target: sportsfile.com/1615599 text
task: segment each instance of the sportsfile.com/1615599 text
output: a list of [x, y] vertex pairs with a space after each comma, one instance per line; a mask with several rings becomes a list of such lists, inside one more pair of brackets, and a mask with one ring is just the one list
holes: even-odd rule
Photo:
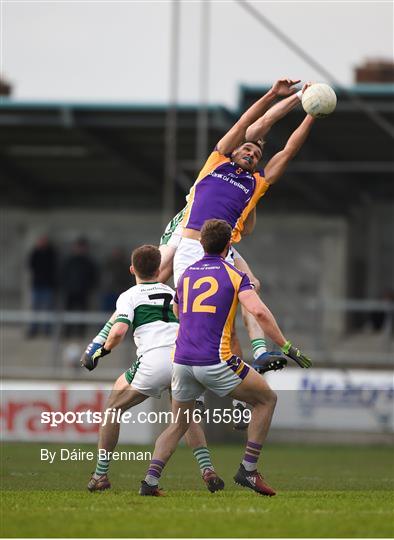
[[250, 422], [251, 412], [248, 408], [243, 411], [237, 409], [206, 409], [203, 413], [198, 409], [181, 411], [179, 409], [175, 417], [171, 411], [141, 411], [134, 413], [130, 411], [123, 412], [116, 409], [107, 409], [102, 412], [89, 410], [76, 412], [72, 411], [60, 412], [62, 411], [45, 411], [41, 413], [41, 423], [56, 428], [65, 424], [96, 424], [105, 425], [109, 423], [144, 424], [166, 424], [178, 422], [181, 414], [185, 415], [187, 422], [193, 421], [197, 423], [201, 422], [218, 424], [220, 423], [229, 424], [234, 421], [238, 422], [242, 419], [247, 422]]

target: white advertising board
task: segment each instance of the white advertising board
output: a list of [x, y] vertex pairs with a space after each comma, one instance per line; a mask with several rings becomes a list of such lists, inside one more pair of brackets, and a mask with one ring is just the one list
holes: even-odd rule
[[270, 385], [278, 394], [278, 401], [273, 420], [272, 426], [278, 428], [324, 430], [336, 430], [380, 433], [384, 432], [389, 433], [394, 432], [394, 375], [392, 371], [345, 370], [335, 369], [312, 369], [308, 370], [288, 368], [280, 372], [267, 373], [266, 377]]

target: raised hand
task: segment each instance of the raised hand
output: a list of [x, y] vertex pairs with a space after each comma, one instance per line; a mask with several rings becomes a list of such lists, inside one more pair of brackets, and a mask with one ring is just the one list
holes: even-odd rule
[[291, 344], [288, 340], [282, 348], [282, 352], [287, 356], [293, 360], [302, 368], [310, 368], [312, 365], [312, 361], [298, 349]]
[[283, 97], [291, 95], [295, 93], [297, 89], [293, 86], [300, 82], [300, 80], [293, 80], [285, 78], [284, 79], [280, 79], [276, 81], [272, 87], [272, 90], [275, 94], [277, 96]]
[[81, 366], [84, 367], [90, 371], [94, 370], [97, 367], [99, 359], [109, 354], [110, 354], [111, 351], [106, 349], [105, 348], [104, 346], [100, 346], [91, 356], [83, 355], [80, 362], [81, 362]]

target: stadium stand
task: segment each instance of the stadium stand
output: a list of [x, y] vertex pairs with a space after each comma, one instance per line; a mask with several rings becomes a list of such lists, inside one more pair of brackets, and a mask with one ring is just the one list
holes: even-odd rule
[[[262, 281], [264, 297], [288, 332], [300, 336], [298, 340], [323, 364], [336, 362], [390, 364], [393, 351], [392, 301], [387, 300], [394, 273], [393, 251], [394, 199], [392, 149], [390, 136], [357, 108], [348, 96], [338, 91], [338, 106], [334, 115], [317, 123], [308, 142], [283, 179], [267, 195], [259, 205], [256, 232], [243, 241], [240, 249]], [[0, 180], [2, 189], [3, 231], [1, 242], [3, 253], [1, 291], [4, 309], [28, 309], [25, 258], [37, 235], [50, 230], [63, 254], [81, 231], [90, 241], [96, 258], [100, 263], [115, 243], [129, 250], [141, 242], [157, 243], [163, 227], [162, 210], [166, 107], [123, 104], [24, 103], [3, 99], [0, 105]], [[177, 165], [175, 207], [180, 209], [201, 165], [196, 158], [196, 126], [198, 107], [182, 106], [177, 109]], [[394, 121], [393, 84], [365, 84], [352, 87], [352, 92], [390, 121]], [[278, 123], [269, 135], [265, 151], [267, 158], [280, 149], [301, 117], [303, 111], [297, 110]], [[209, 146], [213, 147], [224, 131], [230, 127], [239, 112], [212, 105], [209, 109]], [[8, 345], [7, 370], [23, 363], [23, 349], [31, 345], [17, 342], [21, 331], [7, 326]], [[267, 89], [240, 87], [239, 111], [243, 110]], [[45, 355], [37, 342], [37, 364], [50, 361], [54, 345], [43, 344]], [[371, 312], [382, 311], [384, 323], [377, 332], [371, 321]]]

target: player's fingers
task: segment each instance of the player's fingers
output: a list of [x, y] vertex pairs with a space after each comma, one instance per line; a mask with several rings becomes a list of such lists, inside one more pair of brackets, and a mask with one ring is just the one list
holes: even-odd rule
[[303, 355], [302, 354], [300, 360], [301, 358], [302, 366], [303, 368], [307, 368], [311, 367], [312, 363], [309, 358]]
[[308, 88], [313, 84], [315, 83], [312, 82], [307, 82], [303, 85], [302, 92], [303, 94], [306, 90]]

